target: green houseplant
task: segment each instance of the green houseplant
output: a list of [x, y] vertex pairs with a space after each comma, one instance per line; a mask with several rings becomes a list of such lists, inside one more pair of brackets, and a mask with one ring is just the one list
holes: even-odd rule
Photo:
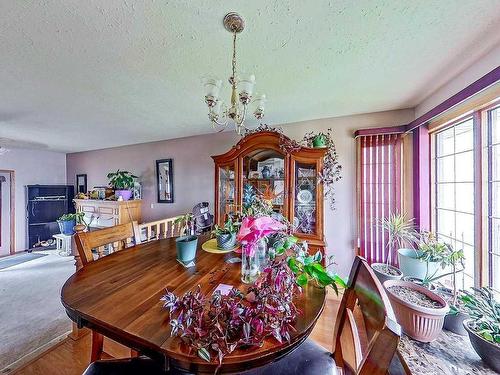
[[428, 284], [425, 280], [429, 280], [436, 277], [446, 267], [449, 254], [449, 250], [445, 244], [437, 240], [436, 236], [431, 232], [421, 232], [417, 249], [407, 248], [398, 250], [398, 257], [400, 268], [406, 278], [412, 279], [410, 281], [420, 280]]
[[495, 298], [493, 290], [487, 287], [481, 288], [473, 288], [473, 292], [463, 291], [460, 298], [471, 318], [463, 322], [464, 326], [468, 333], [471, 344], [478, 355], [495, 371], [500, 372], [500, 304]]
[[107, 177], [109, 180], [109, 184], [115, 191], [115, 195], [117, 198], [121, 196], [124, 201], [129, 200], [132, 196], [132, 189], [137, 178], [138, 177], [127, 171], [122, 171], [118, 169], [116, 172], [112, 172], [108, 173]]
[[388, 280], [396, 280], [402, 278], [403, 274], [399, 269], [389, 264], [395, 256], [395, 252], [400, 249], [408, 246], [412, 246], [417, 240], [417, 233], [413, 224], [413, 219], [407, 219], [407, 214], [396, 212], [391, 214], [387, 217], [381, 220], [380, 226], [388, 235], [386, 263], [373, 263], [371, 266], [377, 276], [382, 283]]
[[182, 264], [187, 264], [194, 260], [196, 253], [198, 242], [198, 237], [194, 233], [194, 218], [192, 213], [187, 213], [180, 216], [175, 219], [174, 223], [180, 225], [180, 236], [176, 240], [177, 258]]
[[65, 214], [58, 218], [57, 221], [61, 234], [67, 235], [71, 235], [75, 233], [74, 228], [76, 224], [83, 224], [84, 212], [79, 212], [77, 213], [71, 213]]
[[233, 249], [236, 245], [236, 236], [238, 232], [240, 224], [232, 219], [229, 215], [226, 221], [223, 226], [215, 225], [211, 235], [216, 237], [217, 245], [220, 249], [226, 250]]

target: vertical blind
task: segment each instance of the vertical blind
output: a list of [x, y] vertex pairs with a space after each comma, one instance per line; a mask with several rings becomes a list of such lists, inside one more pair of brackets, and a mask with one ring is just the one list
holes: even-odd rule
[[[388, 217], [390, 213], [402, 212], [402, 134], [381, 134], [377, 135], [361, 136], [357, 138], [358, 146], [358, 193], [359, 211], [358, 215], [359, 221], [359, 242], [360, 254], [367, 259], [369, 263], [384, 262], [388, 254], [388, 236], [382, 229], [380, 225], [381, 219]], [[391, 264], [397, 264], [397, 257], [392, 253], [390, 258]]]

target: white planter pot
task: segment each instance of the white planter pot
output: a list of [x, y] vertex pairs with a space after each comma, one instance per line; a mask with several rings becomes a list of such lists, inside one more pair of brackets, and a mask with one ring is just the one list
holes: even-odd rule
[[[420, 251], [412, 249], [399, 249], [398, 252], [399, 269], [402, 271], [404, 276], [416, 278], [423, 280], [426, 276], [427, 272], [427, 263], [416, 258], [422, 253]], [[428, 272], [429, 276], [436, 274], [437, 276], [440, 272], [440, 262], [429, 262], [429, 268]]]

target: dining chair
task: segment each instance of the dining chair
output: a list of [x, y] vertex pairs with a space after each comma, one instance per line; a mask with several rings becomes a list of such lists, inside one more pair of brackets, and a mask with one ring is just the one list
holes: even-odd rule
[[[95, 260], [92, 250], [96, 248], [98, 258], [103, 257], [105, 246], [111, 246], [113, 251], [118, 251], [135, 244], [134, 232], [132, 223], [127, 223], [107, 228], [85, 232], [77, 232], [75, 235], [75, 242], [83, 267], [85, 267]], [[92, 330], [91, 333], [92, 337], [91, 342], [91, 362], [102, 359], [103, 349], [103, 344], [104, 338], [102, 334]], [[137, 357], [138, 353], [131, 348], [131, 357]]]
[[356, 256], [350, 274], [347, 288], [345, 289], [333, 331], [334, 340], [332, 353], [308, 339], [290, 354], [278, 361], [257, 369], [246, 372], [245, 375], [274, 375], [284, 373], [292, 375], [338, 374], [385, 375], [396, 352], [401, 333], [401, 328], [397, 322], [389, 300], [382, 285], [366, 261], [361, 256]]
[[113, 252], [135, 245], [135, 237], [132, 223], [126, 223], [106, 228], [84, 232], [77, 232], [75, 235], [75, 242], [83, 266], [95, 260], [94, 259], [93, 249], [97, 250], [97, 258], [104, 256], [106, 247], [111, 247]]

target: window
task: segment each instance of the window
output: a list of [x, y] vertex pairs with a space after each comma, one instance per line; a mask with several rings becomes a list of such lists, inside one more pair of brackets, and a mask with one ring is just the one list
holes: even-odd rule
[[487, 133], [488, 185], [487, 193], [488, 199], [487, 209], [488, 211], [487, 216], [488, 230], [487, 234], [488, 260], [489, 267], [488, 278], [489, 285], [500, 291], [500, 106], [486, 112]]
[[473, 112], [469, 115], [446, 125], [446, 127], [432, 133], [433, 151], [432, 165], [433, 169], [432, 178], [433, 193], [432, 206], [432, 230], [437, 233], [439, 239], [450, 244], [456, 248], [465, 250], [465, 268], [460, 287], [489, 285], [500, 292], [500, 97], [493, 102]]
[[[385, 262], [388, 250], [387, 246], [388, 238], [378, 223], [392, 213], [401, 211], [402, 202], [401, 198], [402, 188], [402, 134], [382, 134], [380, 135], [361, 136], [357, 138], [358, 146], [358, 191], [360, 204], [359, 209], [359, 246], [361, 255], [371, 263], [376, 262]], [[397, 264], [397, 257], [391, 253], [390, 263]]]
[[469, 287], [474, 285], [474, 223], [474, 144], [473, 119], [470, 117], [435, 134], [435, 154], [434, 163], [435, 173], [434, 190], [435, 194], [434, 203], [434, 229], [439, 239], [450, 244], [456, 249], [463, 249], [465, 257], [465, 270], [462, 274], [461, 287]]

